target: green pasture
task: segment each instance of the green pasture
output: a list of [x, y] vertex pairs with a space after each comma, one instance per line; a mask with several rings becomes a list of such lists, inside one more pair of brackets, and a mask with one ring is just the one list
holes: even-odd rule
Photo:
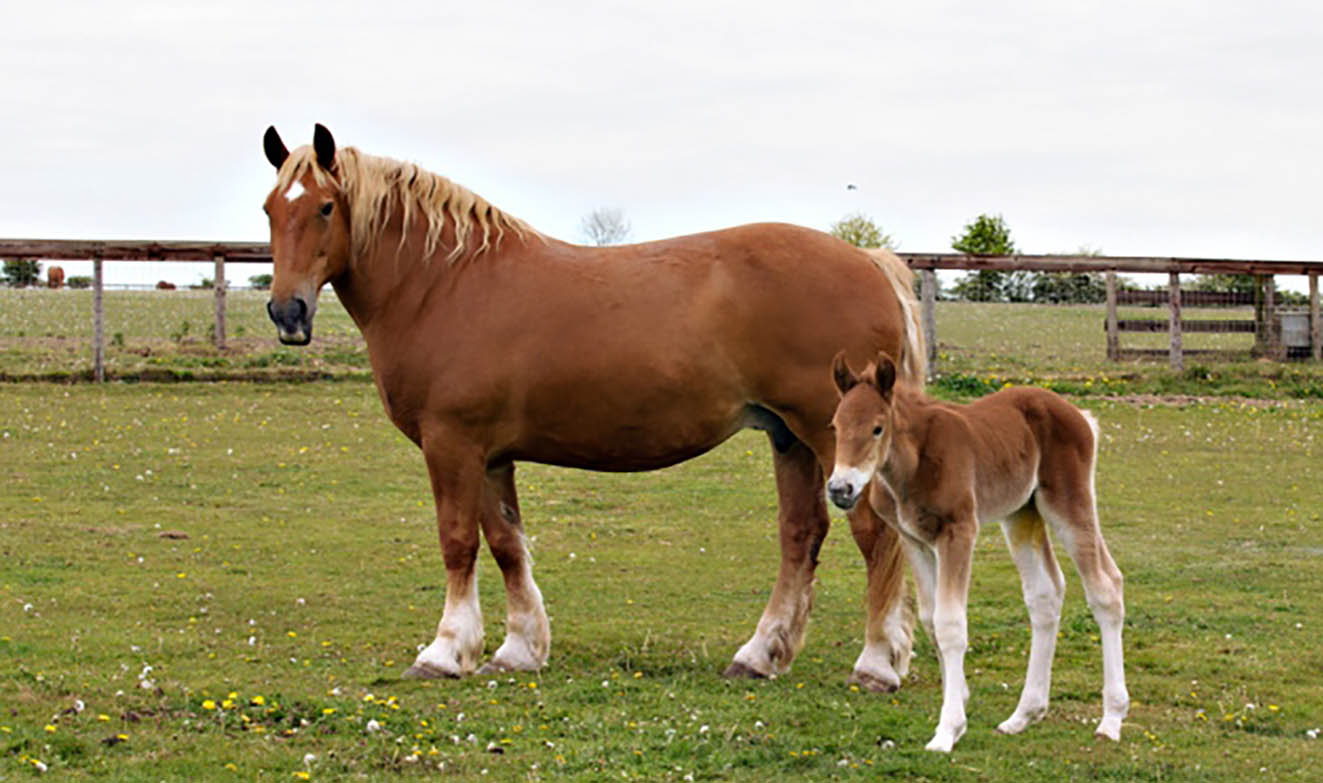
[[[371, 384], [0, 384], [0, 781], [34, 778], [117, 780], [810, 780], [1316, 780], [1323, 715], [1321, 472], [1322, 403], [1221, 401], [1175, 405], [1084, 399], [1101, 419], [1100, 510], [1108, 542], [1127, 579], [1126, 656], [1132, 708], [1119, 745], [1094, 739], [1101, 676], [1096, 631], [1071, 565], [1049, 716], [1017, 738], [993, 730], [1015, 707], [1029, 634], [1014, 569], [995, 529], [980, 538], [970, 611], [969, 732], [949, 757], [925, 752], [942, 697], [932, 643], [920, 632], [910, 678], [895, 695], [859, 693], [844, 684], [862, 640], [861, 558], [839, 519], [825, 547], [808, 643], [789, 676], [767, 681], [725, 681], [718, 675], [751, 631], [771, 587], [777, 560], [771, 463], [763, 437], [747, 432], [700, 459], [666, 471], [634, 475], [596, 474], [521, 465], [516, 478], [554, 634], [551, 662], [542, 673], [442, 682], [403, 681], [398, 677], [439, 620], [444, 582], [424, 470], [417, 452], [386, 423]], [[497, 570], [485, 556], [480, 579], [489, 654], [502, 639], [503, 597]]]

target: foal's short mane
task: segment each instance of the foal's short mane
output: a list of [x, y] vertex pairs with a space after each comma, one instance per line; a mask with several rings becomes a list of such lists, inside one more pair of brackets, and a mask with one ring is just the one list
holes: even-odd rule
[[428, 260], [438, 251], [448, 221], [453, 232], [455, 245], [445, 256], [451, 263], [469, 250], [475, 256], [500, 244], [508, 230], [523, 239], [530, 235], [541, 238], [542, 234], [521, 220], [504, 212], [465, 187], [413, 164], [365, 154], [353, 147], [339, 148], [335, 156], [336, 177], [321, 169], [312, 146], [302, 146], [293, 151], [278, 172], [277, 191], [282, 192], [310, 171], [319, 187], [338, 189], [345, 198], [350, 210], [351, 255], [355, 262], [366, 257], [384, 230], [395, 208], [402, 209], [402, 224], [407, 227], [416, 215], [426, 222], [423, 257]]

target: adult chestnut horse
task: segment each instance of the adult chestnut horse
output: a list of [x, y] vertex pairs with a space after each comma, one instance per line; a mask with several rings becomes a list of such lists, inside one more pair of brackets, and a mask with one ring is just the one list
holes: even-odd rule
[[[834, 440], [829, 425], [838, 398], [826, 370], [839, 347], [861, 362], [883, 350], [905, 357], [903, 373], [916, 383], [923, 378], [923, 356], [908, 269], [891, 253], [867, 253], [820, 232], [779, 224], [763, 224], [623, 247], [581, 247], [551, 239], [450, 180], [409, 164], [336, 147], [330, 132], [318, 124], [312, 144], [289, 152], [273, 127], [265, 132], [264, 152], [279, 174], [266, 201], [275, 271], [268, 311], [286, 345], [310, 342], [319, 289], [328, 281], [363, 334], [386, 415], [423, 451], [433, 492], [447, 582], [444, 611], [435, 636], [405, 675], [461, 677], [477, 669], [484, 645], [474, 566], [482, 532], [504, 576], [508, 609], [506, 638], [480, 672], [539, 669], [547, 660], [551, 635], [541, 596], [532, 576], [515, 489], [514, 464], [520, 460], [605, 471], [641, 471], [668, 466], [706, 452], [743, 428], [765, 429], [773, 442], [782, 564], [771, 597], [752, 637], [736, 652], [727, 676], [768, 676], [785, 672], [802, 644], [819, 548], [830, 525], [821, 484], [833, 461]], [[896, 534], [862, 503], [848, 517], [868, 568], [866, 641], [851, 680], [876, 690], [897, 688], [910, 658], [910, 620], [903, 608], [901, 552]]]

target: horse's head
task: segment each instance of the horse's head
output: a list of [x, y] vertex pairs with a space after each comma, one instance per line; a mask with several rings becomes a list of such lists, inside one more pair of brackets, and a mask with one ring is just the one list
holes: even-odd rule
[[277, 327], [280, 341], [285, 344], [304, 345], [310, 343], [318, 293], [323, 285], [343, 273], [350, 264], [350, 235], [346, 201], [336, 173], [335, 143], [329, 131], [319, 123], [315, 128], [312, 148], [300, 147], [290, 154], [273, 126], [267, 129], [263, 140], [266, 157], [278, 171], [277, 184], [265, 201], [264, 208], [269, 217], [271, 237], [270, 242], [274, 266], [268, 314]]
[[828, 494], [834, 504], [845, 510], [852, 509], [878, 467], [885, 459], [890, 448], [893, 429], [893, 390], [896, 378], [896, 368], [891, 358], [883, 353], [860, 374], [855, 374], [846, 364], [845, 351], [836, 354], [833, 364], [833, 377], [841, 397], [832, 421], [836, 439], [834, 468], [828, 483]]

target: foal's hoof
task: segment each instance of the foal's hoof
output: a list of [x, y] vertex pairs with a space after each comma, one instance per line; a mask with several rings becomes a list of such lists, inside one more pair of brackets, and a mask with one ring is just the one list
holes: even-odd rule
[[767, 679], [766, 675], [740, 662], [733, 662], [723, 673], [723, 677], [730, 679]]
[[899, 677], [888, 677], [880, 676], [867, 672], [855, 670], [847, 680], [847, 684], [857, 686], [870, 692], [879, 693], [889, 693], [897, 691], [900, 687]]
[[402, 675], [402, 679], [420, 679], [424, 680], [441, 679], [459, 679], [459, 675], [434, 666], [427, 663], [415, 662]]

